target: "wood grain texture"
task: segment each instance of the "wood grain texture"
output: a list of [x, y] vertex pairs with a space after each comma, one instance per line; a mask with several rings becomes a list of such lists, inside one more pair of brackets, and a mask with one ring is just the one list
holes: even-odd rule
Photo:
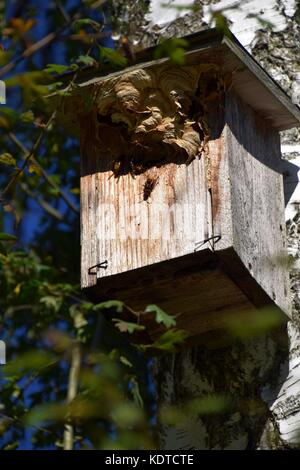
[[281, 171], [281, 157], [279, 136], [277, 132], [271, 129], [247, 106], [241, 102], [237, 96], [228, 95], [226, 102], [226, 114], [225, 145], [229, 166], [232, 229], [233, 233], [233, 247], [236, 252], [251, 274], [280, 308], [289, 314], [290, 310], [290, 298], [287, 263], [286, 240], [284, 213], [284, 202], [283, 179]]
[[[232, 92], [226, 98], [224, 126], [224, 111], [213, 109], [209, 117], [211, 133], [207, 154], [193, 160], [189, 165], [170, 162], [160, 167], [153, 167], [134, 177], [129, 173], [114, 177], [111, 157], [100, 156], [96, 136], [95, 116], [91, 116], [82, 122], [81, 233], [81, 284], [84, 289], [97, 286], [98, 298], [116, 298], [130, 303], [133, 308], [142, 309], [149, 303], [157, 303], [171, 314], [183, 313], [182, 322], [191, 330], [190, 323], [194, 324], [194, 334], [210, 331], [223, 323], [223, 313], [261, 307], [272, 303], [289, 313], [290, 303], [287, 271], [284, 266], [285, 244], [283, 186], [280, 168], [280, 153], [278, 132], [271, 129], [246, 105]], [[210, 247], [221, 263], [215, 273], [201, 272], [202, 267], [197, 265], [196, 243], [218, 235], [219, 240], [198, 246], [201, 251]], [[174, 276], [185, 257], [194, 258], [179, 284]], [[145, 183], [150, 177], [158, 181], [146, 201], [143, 196]], [[160, 272], [166, 262], [170, 263], [166, 276], [162, 279]], [[90, 268], [106, 260], [108, 269]], [[222, 285], [228, 286], [223, 293]]]
[[[210, 201], [206, 183], [204, 159], [196, 159], [189, 165], [170, 164], [159, 168], [152, 168], [134, 178], [129, 174], [123, 175], [118, 179], [113, 177], [112, 171], [95, 171], [81, 177], [81, 239], [82, 259], [81, 284], [83, 288], [97, 284], [97, 278], [125, 272], [165, 260], [181, 256], [193, 252], [196, 244], [210, 235], [209, 223]], [[147, 201], [143, 201], [143, 188], [148, 177], [158, 178], [158, 182]], [[83, 161], [89, 161], [96, 149], [86, 139], [83, 148]], [[104, 260], [108, 260], [108, 270], [97, 269], [97, 276], [88, 274], [89, 268]], [[96, 162], [98, 157], [94, 155]]]

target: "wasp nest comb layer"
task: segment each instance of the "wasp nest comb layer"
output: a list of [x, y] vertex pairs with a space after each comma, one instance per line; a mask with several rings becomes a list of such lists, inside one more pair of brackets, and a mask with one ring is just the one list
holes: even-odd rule
[[97, 138], [100, 155], [110, 155], [114, 163], [115, 176], [129, 172], [137, 174], [154, 165], [159, 166], [171, 160], [180, 163], [189, 163], [203, 152], [208, 132], [203, 116], [203, 105], [195, 106], [197, 96], [202, 96], [199, 92], [199, 79], [202, 74], [216, 73], [216, 66], [212, 64], [197, 66], [170, 67], [165, 65], [150, 69], [135, 69], [116, 77], [108, 78], [99, 84], [96, 91], [97, 125]]

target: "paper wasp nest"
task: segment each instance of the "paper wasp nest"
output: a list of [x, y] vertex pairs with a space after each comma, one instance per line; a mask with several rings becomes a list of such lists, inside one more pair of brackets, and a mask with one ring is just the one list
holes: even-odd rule
[[[203, 152], [209, 136], [209, 132], [205, 119], [205, 98], [214, 94], [218, 88], [218, 82], [216, 66], [211, 64], [196, 66], [171, 67], [167, 64], [150, 69], [136, 69], [115, 77], [109, 78], [97, 85], [95, 104], [97, 111], [97, 139], [100, 157], [110, 155], [112, 159], [112, 169], [116, 177], [125, 173], [138, 174], [153, 166], [160, 166], [170, 161], [187, 164]], [[203, 74], [210, 77], [204, 81], [199, 79]], [[203, 87], [199, 86], [199, 81], [207, 84]]]

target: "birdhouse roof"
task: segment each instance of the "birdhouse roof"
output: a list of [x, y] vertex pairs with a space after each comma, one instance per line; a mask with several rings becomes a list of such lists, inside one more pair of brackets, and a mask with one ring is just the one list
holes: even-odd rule
[[[246, 103], [268, 122], [269, 126], [279, 131], [289, 129], [300, 125], [300, 109], [291, 99], [281, 87], [258, 63], [232, 34], [225, 34], [217, 29], [207, 29], [184, 37], [189, 44], [185, 55], [185, 65], [198, 65], [202, 63], [218, 64], [223, 73], [232, 75], [231, 89]], [[151, 47], [136, 54], [136, 61], [134, 65], [113, 73], [94, 77], [86, 81], [86, 75], [79, 76], [77, 80], [78, 86], [87, 90], [101, 84], [105, 80], [130, 72], [136, 69], [147, 69], [172, 62], [169, 57], [163, 57], [159, 59], [153, 59], [153, 53], [156, 47]], [[68, 121], [68, 107], [64, 107], [65, 117]], [[73, 126], [77, 127], [74, 118]]]

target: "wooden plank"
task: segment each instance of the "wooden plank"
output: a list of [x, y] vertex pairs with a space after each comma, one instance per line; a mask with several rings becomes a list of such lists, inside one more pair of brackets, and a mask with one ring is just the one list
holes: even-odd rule
[[[172, 278], [168, 277], [157, 278], [151, 283], [145, 283], [138, 285], [132, 284], [123, 289], [117, 288], [108, 290], [109, 298], [120, 299], [136, 311], [143, 311], [150, 302], [155, 304], [177, 318], [177, 327], [186, 330], [192, 338], [215, 330], [225, 330], [229, 328], [232, 317], [238, 315], [249, 315], [255, 308], [247, 297], [222, 269], [213, 266], [205, 268], [197, 268], [189, 274], [184, 272], [180, 275]], [[154, 339], [161, 334], [163, 328], [154, 322], [147, 323], [147, 333]], [[101, 281], [99, 281], [100, 291], [101, 289]]]
[[[230, 275], [219, 253], [213, 253], [210, 249], [205, 250], [124, 273], [98, 279], [98, 285], [87, 291], [89, 297], [98, 302], [108, 299], [123, 300], [131, 309], [141, 313], [150, 302], [158, 305], [170, 314], [177, 317], [177, 327], [187, 330], [190, 336], [187, 344], [192, 345], [199, 341], [214, 347], [229, 343], [232, 339], [230, 326], [235, 319], [245, 320], [261, 307], [274, 306], [273, 302], [251, 276], [246, 269], [242, 270], [242, 263], [234, 253], [227, 253], [227, 259], [230, 270]], [[146, 317], [145, 322], [147, 334], [154, 339], [163, 331], [161, 326]], [[236, 256], [236, 262], [240, 264], [240, 270], [236, 265], [234, 271], [237, 276], [243, 271], [243, 281], [241, 287], [236, 281], [230, 261]], [[219, 337], [212, 333], [219, 330]]]
[[81, 138], [81, 167], [80, 190], [80, 200], [81, 208], [80, 212], [81, 240], [81, 285], [86, 287], [95, 285], [97, 281], [96, 276], [89, 274], [89, 269], [97, 263], [97, 245], [95, 221], [94, 215], [96, 211], [95, 204], [95, 198], [96, 194], [95, 185], [95, 167], [97, 159], [97, 152], [94, 145], [95, 125], [93, 119], [89, 119], [82, 125]]
[[[228, 159], [226, 154], [224, 151], [224, 136], [223, 132], [219, 139], [209, 142], [211, 166], [212, 178], [212, 185], [210, 194], [211, 198], [211, 217], [212, 235], [215, 237], [216, 243], [213, 247], [217, 250], [223, 250], [231, 247], [233, 242], [232, 225], [231, 203], [229, 179], [228, 176], [229, 172]], [[219, 236], [221, 240], [217, 240]]]
[[[134, 178], [129, 173], [114, 179], [112, 171], [107, 171], [107, 162], [100, 162], [94, 152], [93, 145], [85, 138], [81, 157], [87, 166], [93, 157], [98, 162], [95, 168], [84, 168], [81, 180], [81, 210], [82, 214], [81, 231], [82, 257], [82, 275], [81, 279], [83, 288], [96, 284], [98, 278], [128, 271], [193, 252], [197, 243], [207, 238], [210, 232], [209, 221], [210, 205], [206, 182], [205, 159], [196, 159], [188, 166], [184, 164], [178, 165], [171, 163], [159, 168], [152, 168]], [[143, 201], [143, 191], [147, 178], [159, 178], [148, 200]], [[97, 276], [88, 274], [90, 267], [105, 260], [109, 261], [107, 270], [97, 269]]]
[[280, 308], [289, 314], [290, 310], [290, 300], [287, 261], [284, 210], [283, 178], [281, 173], [280, 144], [278, 133], [271, 129], [246, 105], [235, 95], [229, 94], [226, 101], [226, 118], [225, 143], [229, 164], [229, 173], [231, 197], [231, 214], [233, 234], [233, 247], [236, 252], [251, 274]]

